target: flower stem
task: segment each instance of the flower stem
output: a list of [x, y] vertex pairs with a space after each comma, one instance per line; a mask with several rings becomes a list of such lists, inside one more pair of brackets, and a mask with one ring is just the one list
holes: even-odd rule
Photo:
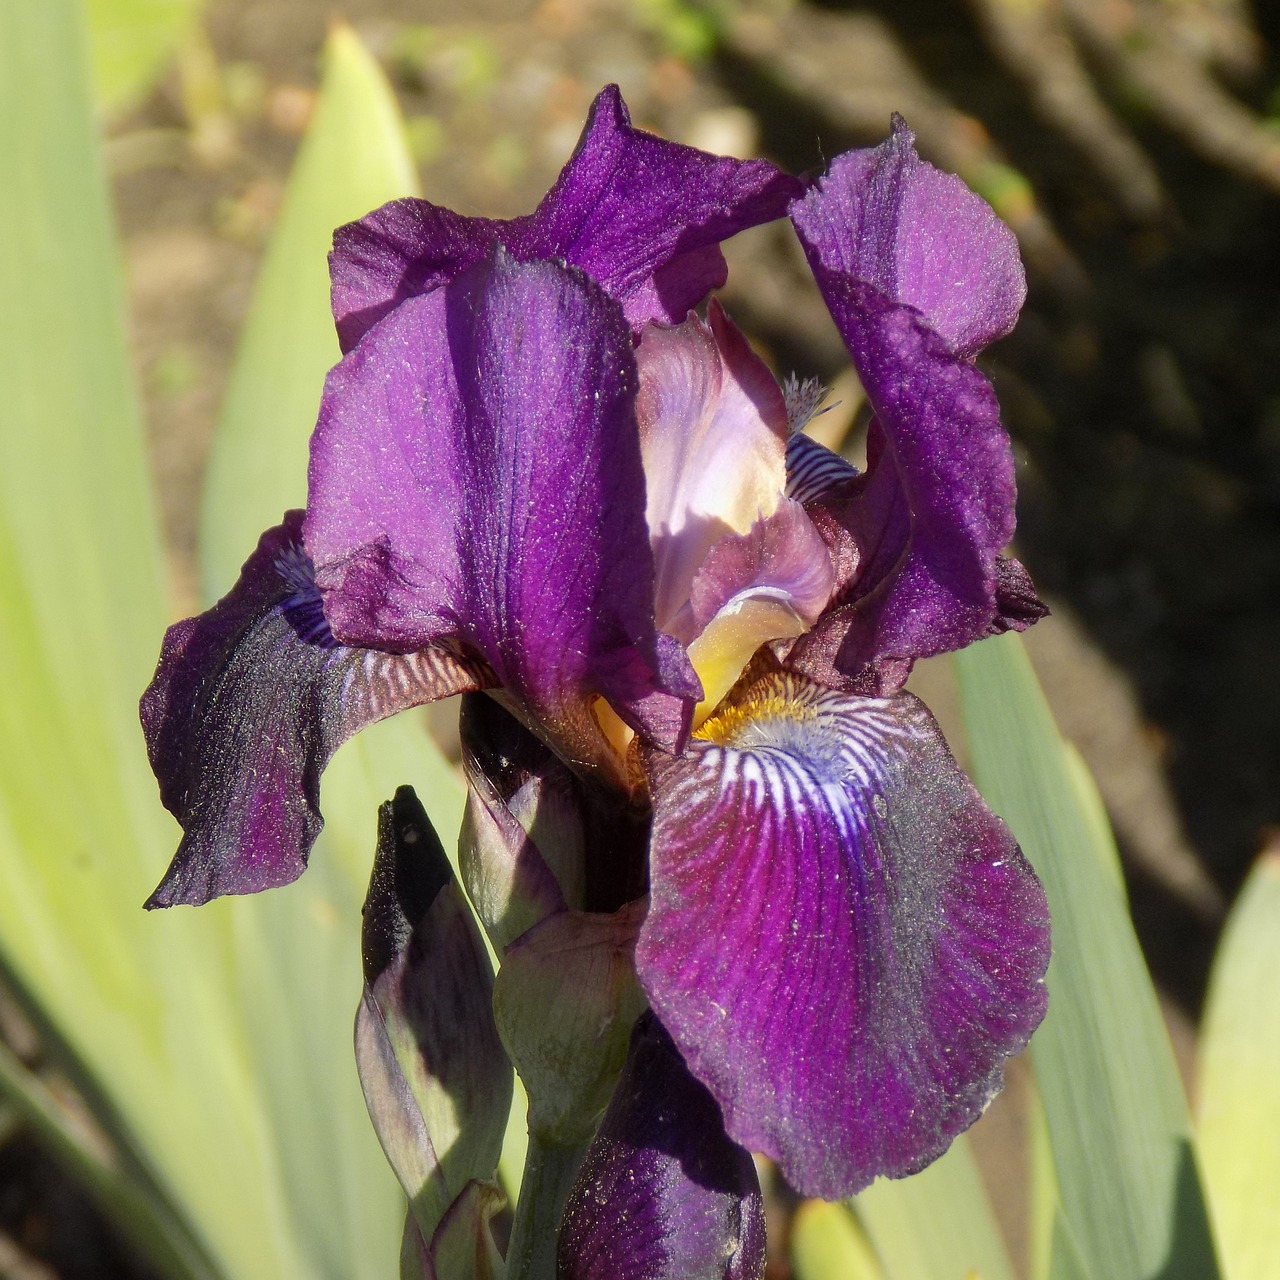
[[566, 1147], [546, 1142], [534, 1134], [530, 1135], [520, 1192], [506, 1259], [505, 1280], [555, 1280], [557, 1239], [560, 1219], [569, 1190], [586, 1151], [587, 1144]]

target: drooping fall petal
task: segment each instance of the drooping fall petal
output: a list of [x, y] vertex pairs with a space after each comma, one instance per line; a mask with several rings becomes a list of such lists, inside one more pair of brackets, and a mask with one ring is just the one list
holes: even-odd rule
[[318, 802], [321, 771], [339, 745], [362, 727], [404, 709], [492, 683], [483, 663], [447, 641], [400, 655], [337, 644], [328, 626], [301, 539], [302, 513], [295, 511], [263, 536], [230, 593], [207, 613], [172, 626], [166, 635], [156, 675], [141, 701], [141, 715], [152, 766], [160, 783], [162, 801], [183, 826], [184, 835], [169, 870], [147, 905], [199, 904], [223, 894], [242, 894], [288, 883], [301, 874], [322, 822]]
[[787, 204], [804, 190], [801, 183], [763, 160], [742, 161], [710, 154], [634, 129], [616, 85], [599, 93], [575, 153], [534, 213], [507, 221], [466, 217], [419, 199], [398, 200], [337, 231], [331, 256], [332, 302], [343, 350], [349, 350], [372, 325], [407, 298], [438, 288], [488, 256], [497, 241], [518, 259], [557, 258], [581, 267], [621, 303], [629, 323], [636, 329], [652, 318], [676, 323], [711, 290], [725, 284], [726, 266], [718, 243], [742, 230], [784, 216]]
[[774, 1157], [797, 1190], [831, 1199], [852, 1194], [878, 1175], [901, 1176], [923, 1167], [975, 1120], [999, 1085], [1005, 1059], [1022, 1048], [1044, 1013], [1049, 940], [1045, 896], [1013, 839], [953, 762], [928, 711], [908, 694], [880, 700], [835, 693], [794, 675], [770, 674], [731, 698], [680, 758], [652, 750], [647, 756], [654, 802], [651, 905], [637, 948], [637, 969], [651, 1002], [690, 1066], [720, 1104], [732, 1139]]

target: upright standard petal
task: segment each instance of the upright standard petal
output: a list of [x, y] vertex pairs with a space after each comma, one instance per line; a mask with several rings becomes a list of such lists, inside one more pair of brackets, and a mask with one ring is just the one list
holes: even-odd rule
[[418, 199], [397, 200], [336, 232], [331, 262], [333, 308], [343, 349], [348, 351], [372, 325], [406, 299], [439, 287], [488, 255], [497, 240], [519, 259], [561, 258], [584, 269], [621, 303], [633, 328], [653, 319], [676, 322], [727, 277], [719, 243], [742, 230], [784, 216], [788, 203], [803, 191], [802, 184], [763, 160], [739, 161], [672, 143], [634, 128], [616, 85], [599, 93], [575, 153], [534, 213], [508, 221], [465, 217]]
[[918, 159], [913, 132], [895, 115], [890, 136], [876, 148], [848, 152], [836, 158], [827, 174], [792, 213], [821, 288], [825, 291], [833, 276], [863, 281], [885, 297], [912, 307], [958, 356], [970, 357], [1013, 329], [1027, 290], [1015, 234], [958, 178]]
[[337, 747], [359, 729], [399, 710], [493, 683], [482, 662], [464, 655], [447, 640], [419, 651], [394, 654], [339, 645], [329, 629], [301, 540], [302, 512], [294, 511], [277, 527], [265, 533], [232, 590], [212, 610], [168, 629], [156, 674], [141, 701], [141, 716], [152, 767], [160, 784], [162, 801], [185, 831], [172, 864], [146, 906], [195, 905], [225, 894], [249, 893], [288, 883], [301, 874], [323, 822], [318, 807], [320, 774]]
[[879, 147], [838, 157], [827, 177], [792, 209], [792, 218], [824, 296], [846, 342], [876, 415], [869, 434], [867, 474], [826, 505], [828, 539], [847, 572], [832, 610], [793, 650], [792, 664], [829, 684], [855, 678], [877, 663], [888, 676], [847, 686], [892, 690], [915, 658], [960, 647], [988, 632], [999, 611], [997, 557], [1013, 534], [1015, 495], [1012, 452], [990, 384], [969, 362], [981, 347], [1011, 329], [1026, 290], [1015, 241], [985, 203], [952, 178], [918, 160], [910, 132], [898, 119], [891, 137]]
[[952, 760], [928, 711], [909, 694], [880, 700], [835, 693], [796, 676], [772, 673], [737, 691], [680, 758], [651, 750], [647, 759], [654, 802], [651, 905], [637, 948], [637, 970], [654, 1008], [694, 1072], [718, 1100], [733, 1140], [774, 1157], [798, 1191], [831, 1199], [852, 1194], [881, 1174], [900, 1177], [922, 1168], [976, 1119], [1000, 1084], [1004, 1060], [1024, 1046], [1043, 1015], [1050, 932], [1044, 893], [1013, 839]]
[[306, 539], [331, 625], [344, 642], [407, 652], [450, 641], [464, 646], [491, 667], [512, 705], [569, 759], [588, 766], [613, 760], [587, 703], [599, 693], [635, 728], [674, 748], [682, 740], [700, 686], [682, 654], [659, 642], [653, 615], [653, 561], [644, 520], [644, 484], [634, 412], [636, 374], [629, 329], [618, 306], [579, 270], [543, 261], [522, 264], [501, 251], [443, 288], [403, 303], [329, 374], [312, 448]]
[[627, 1062], [603, 1122], [571, 1190], [562, 1221], [558, 1250], [559, 1280], [758, 1280], [765, 1272], [765, 1222], [758, 1180], [750, 1155], [728, 1139], [715, 1101], [689, 1072], [665, 1030], [647, 1013], [633, 1031]]

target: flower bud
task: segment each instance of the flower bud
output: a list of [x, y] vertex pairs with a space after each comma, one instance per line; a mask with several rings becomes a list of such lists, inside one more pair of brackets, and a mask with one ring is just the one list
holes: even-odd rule
[[365, 986], [354, 1029], [357, 1065], [369, 1112], [383, 1149], [407, 1195], [421, 1239], [431, 1243], [445, 1218], [460, 1213], [459, 1200], [472, 1184], [490, 1182], [496, 1170], [512, 1096], [512, 1074], [492, 1016], [493, 975], [484, 945], [439, 841], [412, 789], [404, 786], [379, 811], [378, 845], [364, 910], [363, 947]]
[[564, 911], [547, 918], [507, 947], [495, 985], [494, 1011], [499, 1031], [529, 1096], [529, 1129], [542, 1142], [564, 1148], [587, 1143], [609, 1100], [626, 1055], [629, 1031], [647, 1003], [634, 971], [634, 947], [646, 906], [638, 901], [611, 915]]
[[752, 1157], [727, 1137], [719, 1108], [709, 1093], [689, 1072], [668, 1034], [652, 1014], [646, 1014], [635, 1027], [624, 1071], [603, 1122], [572, 1187], [562, 1219], [558, 1248], [558, 1280], [761, 1280], [765, 1263], [765, 1228], [762, 1197]]
[[400, 1280], [501, 1280], [504, 1265], [489, 1231], [489, 1221], [504, 1200], [502, 1193], [494, 1183], [473, 1181], [456, 1197], [427, 1244], [411, 1209], [406, 1218], [401, 1247]]

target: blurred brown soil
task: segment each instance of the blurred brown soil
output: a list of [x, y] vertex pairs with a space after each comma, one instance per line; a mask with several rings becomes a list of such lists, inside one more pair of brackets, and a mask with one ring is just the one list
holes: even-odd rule
[[[1257, 26], [1229, 0], [1071, 0], [1035, 7], [996, 0], [732, 5], [717, 25], [678, 3], [348, 0], [343, 11], [390, 69], [412, 126], [429, 198], [464, 211], [509, 214], [531, 207], [570, 150], [589, 99], [604, 81], [619, 81], [638, 122], [714, 150], [762, 151], [797, 172], [883, 135], [892, 109], [908, 116], [926, 156], [962, 173], [1018, 231], [1029, 266], [1030, 296], [1019, 329], [987, 357], [1019, 455], [1021, 480], [1019, 551], [1057, 613], [1028, 636], [1031, 652], [1061, 723], [1095, 773], [1120, 838], [1137, 923], [1188, 1074], [1200, 1001], [1222, 913], [1280, 812], [1280, 682], [1274, 671], [1280, 644], [1280, 138], [1274, 119], [1280, 15], [1260, 5]], [[331, 0], [209, 0], [206, 45], [195, 43], [144, 106], [108, 127], [138, 353], [164, 519], [180, 576], [190, 574], [202, 466], [253, 276], [312, 97]], [[0, 1141], [0, 1277], [102, 1280], [143, 1274], [24, 1137]], [[753, 231], [732, 246], [728, 304], [778, 369], [835, 381], [853, 409], [843, 349], [784, 227]], [[975, 1134], [1006, 1220], [1019, 1239], [1017, 1069], [1009, 1092]], [[957, 721], [945, 662], [923, 666], [915, 683], [952, 732]]]

